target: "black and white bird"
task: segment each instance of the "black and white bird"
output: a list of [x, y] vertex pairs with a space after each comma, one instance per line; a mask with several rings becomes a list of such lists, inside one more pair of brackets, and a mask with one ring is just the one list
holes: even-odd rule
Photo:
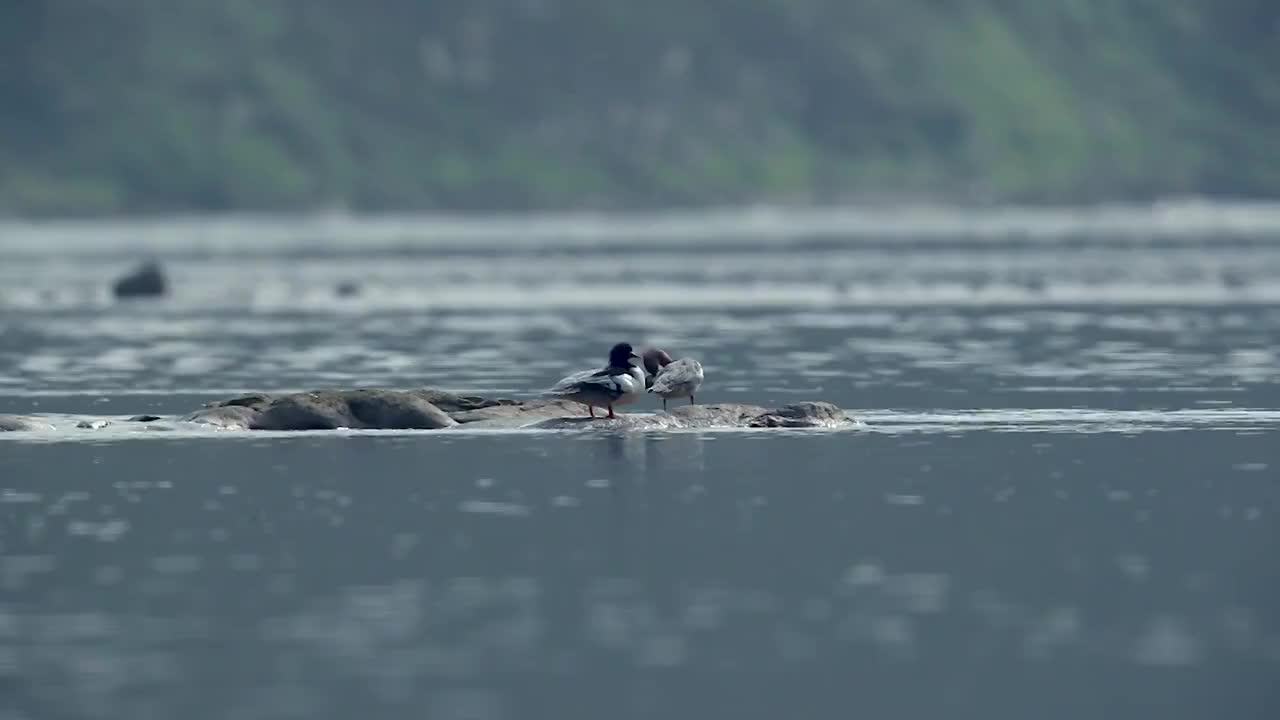
[[614, 345], [610, 351], [608, 365], [600, 369], [582, 371], [563, 378], [548, 391], [549, 395], [587, 405], [591, 416], [595, 417], [595, 407], [608, 408], [608, 418], [615, 418], [614, 407], [634, 402], [646, 392], [645, 373], [635, 362], [640, 359], [630, 344], [625, 342]]
[[696, 393], [704, 380], [704, 372], [701, 363], [691, 358], [683, 358], [674, 361], [668, 352], [659, 348], [652, 348], [644, 353], [643, 361], [648, 374], [646, 381], [647, 391], [658, 395], [663, 398], [663, 409], [667, 409], [667, 399], [686, 397], [690, 398], [690, 404], [694, 404]]

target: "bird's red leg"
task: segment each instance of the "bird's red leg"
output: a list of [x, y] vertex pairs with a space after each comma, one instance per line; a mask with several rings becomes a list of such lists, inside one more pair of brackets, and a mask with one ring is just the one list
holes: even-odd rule
[[594, 406], [588, 404], [587, 406], [589, 410], [590, 416], [591, 418], [595, 418], [594, 411]]
[[612, 419], [616, 419], [616, 418], [612, 404], [610, 404], [609, 407], [609, 411], [608, 418]]
[[693, 394], [691, 394], [690, 397], [690, 405], [695, 404], [695, 399]]

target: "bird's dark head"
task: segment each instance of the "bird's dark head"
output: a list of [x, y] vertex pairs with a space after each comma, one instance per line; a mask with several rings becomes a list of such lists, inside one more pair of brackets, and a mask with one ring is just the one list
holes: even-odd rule
[[632, 345], [626, 342], [617, 344], [610, 350], [609, 361], [610, 365], [616, 367], [631, 367], [632, 361], [640, 358], [634, 352]]
[[672, 356], [664, 350], [659, 348], [650, 348], [643, 353], [643, 360], [644, 366], [649, 375], [655, 375], [664, 367], [673, 362]]

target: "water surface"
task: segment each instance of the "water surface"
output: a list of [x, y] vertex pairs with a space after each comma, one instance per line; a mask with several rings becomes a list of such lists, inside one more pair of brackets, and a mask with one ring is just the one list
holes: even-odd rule
[[[1275, 717], [1280, 666], [1279, 456], [1280, 238], [1260, 215], [1163, 215], [813, 216], [782, 223], [760, 217], [530, 223], [278, 223], [0, 226], [0, 412], [46, 414], [59, 432], [0, 434], [0, 684], [16, 718], [627, 717]], [[702, 402], [834, 401], [866, 423], [854, 431], [237, 433], [74, 429], [75, 417], [180, 413], [236, 391], [415, 385], [527, 398], [569, 371], [602, 363], [609, 344], [623, 339], [701, 358], [708, 371]], [[113, 302], [108, 281], [143, 255], [160, 258], [176, 291], [162, 302]]]

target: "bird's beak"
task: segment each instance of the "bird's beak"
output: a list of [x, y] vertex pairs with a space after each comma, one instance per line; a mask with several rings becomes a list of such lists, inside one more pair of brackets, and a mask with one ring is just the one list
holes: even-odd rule
[[629, 355], [631, 359], [641, 359], [641, 356], [637, 355], [637, 354], [633, 352]]

